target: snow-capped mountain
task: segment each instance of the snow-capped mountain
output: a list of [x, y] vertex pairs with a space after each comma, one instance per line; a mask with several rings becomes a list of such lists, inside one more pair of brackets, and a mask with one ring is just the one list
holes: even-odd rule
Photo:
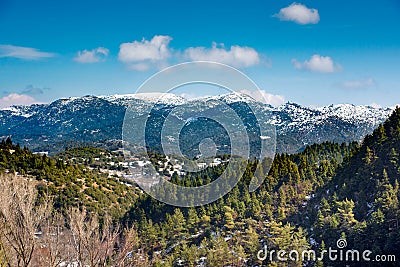
[[238, 102], [256, 102], [256, 100], [249, 96], [245, 94], [239, 93], [233, 92], [235, 93], [224, 94], [215, 96], [211, 96], [202, 98], [200, 98], [200, 100], [209, 101], [221, 101], [227, 104], [230, 104]]
[[98, 97], [117, 104], [122, 103], [126, 104], [131, 102], [133, 100], [142, 100], [142, 101], [154, 104], [175, 105], [180, 105], [185, 103], [188, 102], [186, 99], [180, 96], [170, 93], [158, 93], [154, 92], [156, 93], [148, 93], [126, 94], [114, 95], [104, 96], [100, 96]]
[[330, 106], [314, 108], [310, 107], [304, 107], [294, 103], [287, 103], [277, 108], [276, 115], [276, 119], [275, 123], [279, 134], [290, 139], [295, 138], [299, 141], [303, 142], [304, 145], [329, 141], [339, 142], [360, 141], [390, 115], [393, 109], [391, 108], [380, 108], [368, 106], [357, 106], [349, 104], [330, 105]]
[[359, 141], [387, 118], [391, 112], [392, 108], [380, 108], [368, 106], [357, 106], [348, 104], [332, 105], [324, 107], [306, 107], [293, 103], [287, 103], [276, 108], [269, 105], [263, 104], [246, 95], [236, 93], [189, 100], [173, 94], [135, 94], [104, 96], [89, 96], [60, 99], [48, 104], [38, 104], [27, 106], [15, 106], [0, 110], [0, 139], [10, 135], [14, 141], [36, 150], [49, 150], [55, 152], [63, 149], [69, 143], [80, 145], [84, 144], [95, 145], [103, 144], [111, 140], [120, 140], [124, 116], [127, 107], [138, 116], [148, 115], [144, 113], [153, 107], [152, 124], [148, 131], [149, 137], [149, 144], [156, 146], [160, 138], [160, 129], [164, 119], [171, 113], [176, 123], [189, 122], [182, 135], [188, 138], [182, 142], [186, 145], [186, 150], [196, 150], [198, 143], [202, 138], [211, 137], [223, 144], [228, 140], [224, 129], [209, 120], [191, 120], [199, 109], [217, 107], [223, 103], [234, 109], [240, 118], [247, 118], [249, 126], [252, 122], [249, 116], [249, 104], [259, 112], [268, 112], [268, 123], [276, 124], [277, 140], [277, 151], [291, 153], [302, 149], [305, 145], [327, 141], [342, 142]]

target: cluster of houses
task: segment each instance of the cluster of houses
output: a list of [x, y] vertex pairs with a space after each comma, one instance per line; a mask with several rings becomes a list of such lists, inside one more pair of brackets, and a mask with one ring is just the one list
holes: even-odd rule
[[[192, 172], [202, 170], [208, 167], [215, 167], [229, 160], [224, 160], [219, 157], [204, 159], [198, 159], [195, 161], [189, 161], [185, 159], [173, 156], [167, 156], [164, 158], [160, 159], [156, 162], [151, 162], [147, 156], [137, 157], [127, 157], [122, 161], [118, 161], [118, 158], [106, 154], [104, 158], [97, 157], [91, 158], [91, 159], [95, 165], [90, 164], [87, 168], [92, 169], [96, 168], [96, 161], [99, 164], [97, 168], [103, 173], [107, 173], [111, 177], [123, 177], [129, 180], [135, 180], [135, 181], [144, 179], [149, 182], [149, 186], [158, 183], [160, 178], [166, 179], [168, 180], [175, 174], [179, 176], [185, 176], [188, 172]], [[69, 158], [73, 162], [88, 162], [89, 159], [79, 158]], [[45, 150], [40, 152], [35, 152], [35, 154], [42, 155], [49, 155]]]
[[147, 159], [143, 158], [131, 158], [127, 159], [125, 166], [127, 166], [129, 170], [129, 174], [123, 176], [127, 179], [135, 181], [141, 185], [141, 186], [150, 187], [160, 182], [160, 178], [168, 180], [175, 174], [179, 176], [183, 176], [192, 171], [196, 171], [204, 169], [208, 167], [215, 167], [227, 161], [225, 161], [218, 157], [209, 159], [205, 162], [195, 161], [190, 162], [180, 158], [170, 157], [172, 156], [166, 156], [163, 160], [159, 160], [154, 164]]
[[[179, 176], [184, 176], [189, 171], [197, 170], [201, 170], [210, 167], [214, 167], [219, 165], [224, 162], [218, 157], [204, 161], [191, 162], [190, 167], [186, 160], [173, 157], [167, 156], [164, 161], [159, 160], [156, 165], [155, 168], [159, 174], [170, 177], [175, 173]], [[151, 162], [147, 160], [142, 159], [138, 159], [129, 163], [130, 167], [142, 169], [146, 169], [145, 166], [151, 164]], [[185, 163], [186, 162], [186, 166]]]

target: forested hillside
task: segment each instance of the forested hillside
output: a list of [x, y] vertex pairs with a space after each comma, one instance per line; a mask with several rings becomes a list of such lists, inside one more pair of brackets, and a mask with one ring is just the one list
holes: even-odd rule
[[[96, 167], [96, 163], [91, 163], [91, 159], [97, 156], [97, 154], [104, 151], [99, 149], [77, 149], [69, 150], [53, 158], [43, 155], [34, 154], [26, 148], [22, 148], [17, 145], [13, 145], [11, 139], [7, 139], [0, 142], [0, 167], [3, 173], [18, 174], [17, 178], [25, 177], [30, 179], [34, 179], [34, 182], [39, 194], [39, 198], [46, 195], [52, 196], [55, 208], [61, 210], [72, 206], [76, 207], [83, 206], [89, 210], [104, 215], [105, 211], [116, 218], [121, 217], [132, 204], [137, 197], [138, 190], [136, 192], [126, 179], [116, 177], [111, 178], [109, 174], [102, 172], [97, 168], [88, 168], [92, 165]], [[80, 156], [87, 156], [87, 160], [88, 166], [67, 160], [66, 155], [74, 153], [75, 157], [75, 161], [80, 161], [81, 157], [76, 156], [78, 151]], [[84, 152], [89, 153], [85, 155]]]
[[[309, 146], [300, 154], [277, 154], [262, 186], [254, 192], [249, 193], [248, 186], [255, 170], [255, 162], [249, 161], [243, 177], [230, 193], [208, 205], [192, 208], [176, 208], [159, 202], [121, 178], [110, 176], [89, 165], [68, 160], [88, 153], [87, 158], [100, 157], [104, 151], [87, 149], [66, 152], [54, 158], [32, 154], [28, 149], [13, 145], [9, 138], [0, 144], [0, 154], [3, 185], [20, 180], [35, 187], [38, 194], [35, 203], [36, 209], [47, 203], [53, 203], [50, 218], [60, 214], [64, 231], [72, 236], [76, 235], [74, 220], [79, 217], [84, 229], [100, 216], [100, 225], [93, 230], [86, 249], [78, 252], [71, 247], [71, 255], [57, 254], [61, 262], [81, 262], [90, 266], [101, 266], [88, 260], [96, 249], [90, 245], [103, 246], [111, 239], [101, 238], [104, 231], [113, 237], [111, 253], [101, 254], [104, 266], [130, 266], [352, 266], [367, 266], [365, 262], [347, 262], [329, 261], [326, 257], [321, 261], [310, 258], [297, 261], [259, 260], [256, 255], [266, 244], [269, 250], [302, 251], [311, 249], [321, 251], [329, 247], [336, 248], [338, 238], [346, 240], [348, 249], [371, 250], [373, 254], [400, 255], [399, 198], [400, 109], [398, 108], [384, 124], [380, 126], [361, 143], [339, 144], [326, 142]], [[173, 176], [171, 182], [187, 186], [196, 186], [207, 183], [218, 177], [225, 167], [222, 165], [183, 177]], [[22, 258], [11, 245], [15, 243], [7, 231], [0, 231], [3, 258], [5, 263], [10, 260], [10, 255]], [[41, 235], [32, 241], [32, 260], [24, 265], [21, 259], [19, 266], [50, 266], [46, 265], [32, 265], [47, 233], [43, 230]], [[4, 204], [0, 210], [2, 229], [7, 229], [11, 213]], [[42, 229], [46, 221], [38, 221], [35, 231]], [[396, 266], [395, 262], [387, 263], [383, 266]], [[13, 197], [8, 195], [3, 191], [3, 199]], [[49, 248], [52, 243], [46, 243]]]
[[315, 238], [320, 241], [325, 240], [326, 245], [334, 242], [338, 232], [345, 236], [350, 247], [361, 250], [369, 249], [377, 253], [386, 253], [400, 255], [399, 200], [400, 193], [399, 189], [400, 169], [398, 153], [400, 152], [400, 111], [398, 107], [386, 122], [375, 130], [372, 135], [367, 136], [352, 157], [347, 160], [338, 168], [337, 173], [327, 185], [320, 190], [318, 210], [314, 210], [314, 216]]

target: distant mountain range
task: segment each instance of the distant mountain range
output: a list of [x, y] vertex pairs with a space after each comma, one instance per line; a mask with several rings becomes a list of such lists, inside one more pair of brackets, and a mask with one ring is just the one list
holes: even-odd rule
[[[27, 146], [35, 151], [43, 151], [58, 152], [67, 146], [88, 145], [101, 146], [105, 147], [118, 145], [121, 140], [122, 126], [126, 109], [130, 106], [130, 111], [139, 116], [147, 116], [146, 110], [153, 107], [154, 125], [146, 130], [149, 135], [148, 145], [157, 148], [160, 132], [155, 126], [162, 125], [162, 121], [168, 114], [172, 113], [177, 123], [183, 123], [186, 127], [182, 135], [192, 142], [183, 145], [183, 150], [192, 151], [196, 154], [198, 145], [202, 138], [209, 137], [215, 138], [215, 142], [221, 145], [227, 142], [227, 135], [220, 125], [206, 119], [198, 120], [189, 120], [197, 115], [192, 111], [194, 106], [205, 105], [217, 106], [223, 103], [231, 107], [242, 118], [247, 118], [249, 103], [260, 112], [268, 113], [269, 123], [273, 123], [276, 127], [278, 152], [292, 153], [303, 149], [306, 145], [328, 141], [340, 142], [360, 141], [365, 135], [370, 133], [391, 114], [393, 108], [380, 108], [369, 106], [357, 106], [349, 104], [332, 105], [323, 107], [306, 107], [290, 102], [278, 107], [274, 107], [256, 101], [247, 95], [239, 94], [229, 94], [198, 99], [188, 100], [176, 95], [167, 94], [160, 101], [157, 94], [130, 94], [126, 95], [94, 96], [75, 97], [57, 100], [48, 104], [36, 104], [28, 106], [14, 106], [0, 110], [0, 138], [11, 136], [14, 142]], [[179, 107], [179, 112], [170, 113], [175, 107]]]

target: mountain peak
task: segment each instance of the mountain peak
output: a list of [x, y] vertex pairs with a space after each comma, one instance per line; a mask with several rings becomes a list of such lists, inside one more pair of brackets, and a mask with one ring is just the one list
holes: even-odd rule
[[250, 96], [243, 93], [233, 92], [231, 93], [223, 94], [215, 96], [211, 96], [203, 98], [198, 98], [201, 99], [202, 99], [206, 101], [211, 100], [216, 100], [224, 102], [228, 104], [232, 103], [241, 102], [255, 102], [256, 100]]
[[148, 92], [150, 93], [123, 94], [119, 94], [106, 96], [100, 96], [100, 98], [102, 98], [108, 101], [112, 102], [116, 102], [120, 100], [129, 100], [136, 99], [155, 104], [155, 103], [159, 104], [172, 105], [180, 105], [186, 103], [187, 101], [186, 99], [178, 95], [170, 93]]

